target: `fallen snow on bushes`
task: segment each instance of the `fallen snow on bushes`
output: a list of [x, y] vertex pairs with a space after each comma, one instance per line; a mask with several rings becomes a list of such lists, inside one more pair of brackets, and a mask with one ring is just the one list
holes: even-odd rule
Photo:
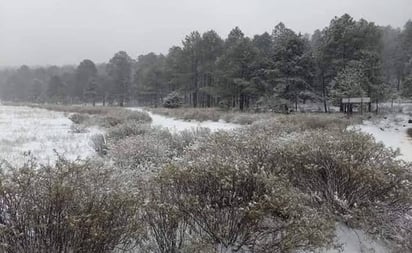
[[209, 128], [212, 132], [220, 130], [231, 130], [241, 127], [238, 124], [228, 123], [221, 120], [217, 122], [211, 121], [205, 121], [201, 122], [193, 120], [191, 121], [186, 121], [172, 118], [157, 114], [154, 114], [148, 111], [144, 110], [140, 108], [134, 108], [130, 107], [129, 110], [138, 111], [143, 111], [147, 112], [152, 119], [152, 126], [158, 126], [163, 127], [168, 129], [172, 132], [178, 132], [186, 130], [192, 130], [198, 128]]
[[72, 121], [67, 118], [64, 113], [35, 108], [15, 106], [4, 106], [0, 105], [0, 160], [5, 160], [12, 165], [22, 165], [26, 159], [28, 153], [34, 156], [39, 163], [51, 163], [57, 159], [57, 154], [62, 155], [67, 159], [74, 160], [78, 158], [84, 159], [96, 153], [90, 144], [90, 137], [101, 132], [98, 128], [91, 128], [86, 131], [74, 131]]

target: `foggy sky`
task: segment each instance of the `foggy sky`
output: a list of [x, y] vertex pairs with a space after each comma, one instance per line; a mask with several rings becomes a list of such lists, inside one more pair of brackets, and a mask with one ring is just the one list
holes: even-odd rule
[[108, 61], [118, 50], [127, 51], [131, 57], [135, 58], [139, 55], [151, 52], [166, 53], [171, 46], [180, 44], [185, 35], [195, 30], [202, 32], [212, 29], [216, 30], [224, 38], [234, 26], [239, 26], [246, 35], [250, 36], [272, 30], [275, 25], [281, 22], [298, 32], [311, 33], [316, 29], [326, 27], [333, 17], [348, 13], [356, 19], [363, 18], [381, 25], [391, 25], [395, 27], [402, 27], [408, 19], [412, 19], [412, 0], [252, 0], [89, 0], [0, 0], [0, 66], [37, 65], [53, 65], [76, 64], [87, 58], [99, 63]]

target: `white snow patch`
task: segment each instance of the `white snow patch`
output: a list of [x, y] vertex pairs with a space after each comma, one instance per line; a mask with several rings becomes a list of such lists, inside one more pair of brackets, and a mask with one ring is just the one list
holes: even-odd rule
[[336, 228], [336, 243], [341, 247], [337, 249], [325, 249], [317, 251], [316, 253], [373, 253], [386, 253], [390, 251], [386, 245], [383, 242], [372, 239], [364, 232], [360, 230], [350, 228], [343, 224], [339, 224]]
[[152, 126], [158, 126], [163, 127], [168, 129], [172, 132], [178, 132], [186, 130], [190, 130], [198, 128], [207, 128], [212, 131], [225, 130], [233, 130], [242, 126], [238, 124], [228, 123], [221, 120], [217, 122], [209, 121], [205, 121], [201, 122], [192, 120], [193, 121], [186, 121], [172, 118], [150, 112], [145, 110], [141, 108], [134, 108], [130, 107], [126, 109], [137, 111], [142, 111], [147, 112], [152, 119]]
[[365, 121], [360, 125], [353, 126], [353, 128], [372, 135], [378, 142], [382, 142], [386, 146], [395, 149], [395, 150], [399, 148], [401, 154], [400, 158], [407, 161], [412, 162], [412, 139], [407, 133], [407, 129], [412, 128], [412, 124], [409, 124], [408, 121], [411, 117], [405, 114], [397, 114], [385, 116], [385, 118], [376, 122], [371, 120]]
[[83, 133], [73, 133], [71, 127], [73, 124], [71, 120], [67, 118], [63, 112], [56, 112], [35, 108], [16, 106], [6, 106], [0, 105], [0, 160], [5, 160], [12, 165], [18, 166], [25, 162], [26, 157], [25, 153], [29, 152], [38, 162], [43, 164], [52, 163], [57, 159], [56, 152], [69, 160], [84, 159], [96, 153], [90, 144], [90, 137], [103, 132], [96, 128], [89, 128], [87, 132]]

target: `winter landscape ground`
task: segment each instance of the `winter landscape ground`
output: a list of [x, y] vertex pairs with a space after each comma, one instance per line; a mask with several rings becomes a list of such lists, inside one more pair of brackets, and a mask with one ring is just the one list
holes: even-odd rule
[[[89, 252], [117, 251], [126, 252], [261, 252], [409, 252], [411, 243], [410, 182], [411, 176], [410, 160], [412, 142], [407, 135], [409, 112], [366, 116], [366, 120], [349, 118], [341, 114], [283, 114], [241, 115], [255, 119], [254, 123], [243, 125], [218, 121], [187, 121], [147, 112], [140, 108], [115, 108], [68, 106], [2, 106], [0, 108], [1, 142], [1, 156], [5, 161], [1, 177], [0, 197], [3, 205], [0, 209], [2, 226], [1, 247], [8, 252], [26, 252], [27, 247], [55, 249], [85, 249]], [[36, 166], [26, 163], [28, 152], [36, 159]], [[51, 235], [44, 225], [51, 222], [57, 226]], [[376, 142], [373, 138], [390, 148], [399, 149], [401, 157]], [[63, 243], [53, 240], [54, 236], [67, 238]]]
[[21, 166], [23, 162], [31, 157], [35, 158], [41, 163], [53, 163], [57, 160], [58, 154], [72, 160], [78, 159], [84, 159], [90, 156], [94, 155], [95, 151], [90, 144], [90, 137], [101, 132], [98, 128], [91, 127], [86, 130], [75, 128], [72, 121], [62, 112], [56, 112], [27, 107], [5, 106], [0, 106], [0, 158], [9, 162], [13, 165], [17, 165]]
[[187, 0], [130, 0], [112, 1], [0, 0], [0, 253], [412, 253], [412, 6], [409, 0], [345, 0], [227, 0], [223, 1]]

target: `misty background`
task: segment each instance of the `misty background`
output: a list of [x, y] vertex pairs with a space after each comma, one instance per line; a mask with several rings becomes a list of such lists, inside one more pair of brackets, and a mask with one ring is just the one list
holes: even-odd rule
[[133, 57], [150, 52], [167, 53], [171, 45], [180, 45], [182, 38], [193, 30], [202, 32], [212, 29], [225, 38], [233, 27], [239, 26], [247, 36], [271, 31], [276, 24], [282, 22], [297, 32], [312, 34], [316, 30], [328, 26], [332, 17], [348, 13], [356, 19], [362, 18], [374, 21], [377, 25], [399, 27], [403, 27], [412, 13], [412, 5], [410, 0], [397, 0], [388, 2], [384, 0], [350, 0], [346, 1], [332, 0], [297, 0], [285, 1], [245, 0], [207, 1], [189, 0], [167, 1], [156, 0], [150, 1], [122, 0], [118, 1], [108, 0], [41, 0], [37, 1], [21, 0], [0, 0], [0, 67], [27, 65], [31, 66], [76, 64], [86, 58], [98, 63], [108, 61], [115, 51], [123, 50]]

